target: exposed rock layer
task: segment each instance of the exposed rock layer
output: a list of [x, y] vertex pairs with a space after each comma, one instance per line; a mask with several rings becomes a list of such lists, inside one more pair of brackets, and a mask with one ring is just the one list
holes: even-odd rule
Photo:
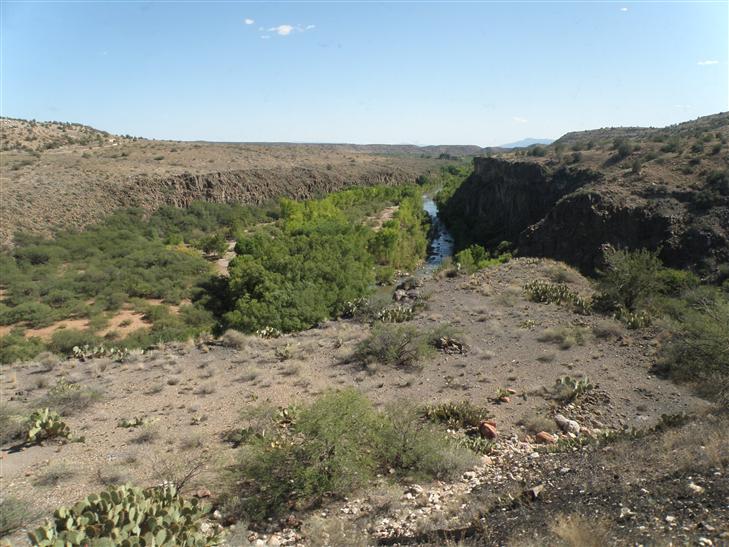
[[667, 192], [650, 194], [646, 189], [626, 188], [612, 182], [595, 170], [562, 166], [557, 169], [531, 162], [515, 162], [491, 158], [476, 158], [473, 175], [455, 192], [445, 208], [444, 215], [454, 225], [454, 229], [463, 244], [475, 242], [492, 246], [503, 240], [515, 242], [521, 255], [551, 257], [571, 264], [589, 273], [599, 266], [606, 244], [621, 248], [658, 250], [665, 264], [675, 267], [690, 267], [709, 274], [721, 263], [729, 261], [729, 199], [717, 195], [713, 203], [698, 207], [695, 198], [701, 188], [686, 195]]

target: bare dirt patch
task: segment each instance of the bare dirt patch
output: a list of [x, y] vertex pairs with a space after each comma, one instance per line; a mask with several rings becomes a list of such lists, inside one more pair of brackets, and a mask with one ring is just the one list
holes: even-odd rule
[[149, 327], [151, 324], [144, 320], [144, 314], [130, 310], [122, 310], [109, 320], [108, 326], [98, 332], [98, 336], [105, 336], [113, 331], [120, 337], [122, 337], [141, 328]]
[[26, 330], [25, 335], [27, 337], [38, 337], [45, 341], [49, 341], [55, 332], [63, 329], [86, 330], [89, 326], [89, 321], [86, 319], [67, 319], [52, 324], [46, 327]]
[[[562, 307], [527, 301], [521, 286], [532, 279], [549, 279], [553, 261], [521, 259], [471, 276], [427, 280], [420, 290], [428, 307], [410, 323], [423, 332], [443, 323], [453, 326], [468, 349], [463, 353], [438, 352], [411, 371], [383, 365], [365, 368], [350, 360], [358, 343], [370, 334], [370, 326], [350, 320], [330, 321], [318, 328], [274, 339], [238, 335], [232, 347], [174, 344], [141, 355], [135, 353], [123, 364], [100, 359], [83, 362], [70, 359], [47, 371], [37, 363], [12, 365], [2, 382], [6, 389], [12, 382], [12, 404], [30, 410], [59, 378], [69, 378], [83, 385], [92, 385], [103, 393], [100, 401], [66, 420], [72, 431], [85, 436], [85, 442], [62, 445], [54, 454], [53, 462], [66, 462], [85, 471], [66, 484], [40, 486], [34, 479], [46, 472], [47, 459], [34, 456], [45, 448], [32, 446], [15, 453], [3, 447], [4, 469], [0, 484], [5, 494], [29, 499], [35, 508], [46, 513], [102, 487], [103, 479], [113, 473], [140, 484], [152, 484], [177, 472], [197, 457], [210, 458], [203, 471], [187, 488], [188, 493], [203, 486], [215, 494], [220, 488], [215, 470], [236, 457], [236, 451], [223, 440], [222, 433], [241, 424], [240, 412], [264, 403], [279, 406], [308, 402], [327, 389], [354, 386], [379, 405], [406, 400], [423, 404], [466, 399], [491, 411], [499, 434], [491, 462], [457, 485], [423, 485], [443, 499], [456, 499], [457, 492], [468, 497], [478, 483], [490, 484], [497, 494], [531, 480], [538, 461], [531, 456], [538, 446], [528, 425], [546, 420], [560, 436], [552, 417], [559, 411], [590, 432], [649, 427], [659, 422], [662, 414], [705, 412], [711, 406], [688, 390], [650, 374], [657, 347], [653, 332], [617, 330], [619, 338], [585, 337], [584, 341], [563, 349], [539, 339], [546, 328], [604, 328], [605, 318], [577, 315]], [[590, 379], [595, 388], [577, 402], [555, 401], [551, 394], [557, 380], [565, 376]], [[392, 524], [422, 509], [408, 501], [405, 512], [389, 514], [391, 525], [377, 524], [372, 530], [395, 534]], [[433, 502], [426, 513], [431, 524], [449, 519], [445, 503]], [[581, 457], [580, 451], [543, 459], [561, 467], [577, 468], [566, 460]], [[587, 281], [576, 273], [569, 281], [572, 290], [588, 291]], [[143, 417], [146, 424], [138, 428], [120, 428], [120, 420]], [[514, 390], [508, 402], [498, 402], [498, 395], [505, 389]], [[662, 522], [646, 522], [647, 532], [664, 528]], [[329, 514], [352, 520], [336, 505]], [[396, 501], [403, 495], [403, 487], [394, 487]], [[186, 459], [180, 462], [179, 451], [185, 449]]]

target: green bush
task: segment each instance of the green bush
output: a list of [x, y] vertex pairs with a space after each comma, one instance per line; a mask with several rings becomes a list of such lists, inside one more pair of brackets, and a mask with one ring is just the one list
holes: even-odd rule
[[702, 287], [689, 292], [681, 301], [673, 301], [668, 311], [673, 334], [669, 342], [662, 350], [662, 368], [679, 380], [692, 380], [705, 382], [715, 376], [725, 378], [729, 377], [729, 295], [720, 289], [709, 287]]
[[6, 364], [18, 361], [25, 361], [31, 359], [41, 352], [45, 350], [45, 345], [40, 338], [34, 337], [26, 338], [20, 330], [15, 330], [4, 336], [0, 337], [0, 363]]
[[203, 532], [201, 523], [208, 510], [198, 499], [183, 500], [171, 484], [156, 487], [143, 489], [129, 485], [112, 487], [98, 494], [92, 494], [70, 508], [61, 507], [54, 514], [54, 518], [28, 535], [32, 543], [40, 547], [62, 545], [74, 546], [91, 545], [142, 545], [203, 547], [222, 543], [216, 532]]
[[600, 293], [599, 301], [602, 307], [606, 311], [624, 308], [629, 311], [634, 311], [641, 307], [650, 305], [652, 299], [664, 289], [664, 284], [660, 277], [663, 266], [656, 253], [644, 249], [632, 252], [628, 251], [611, 249], [605, 254], [606, 268], [599, 273], [598, 286]]
[[409, 368], [417, 366], [421, 360], [432, 352], [432, 348], [427, 337], [415, 327], [408, 325], [385, 323], [376, 323], [372, 329], [371, 335], [357, 345], [354, 356], [356, 360], [365, 364], [380, 363], [401, 368]]
[[511, 258], [511, 254], [506, 251], [501, 245], [494, 253], [489, 253], [485, 248], [480, 245], [475, 244], [458, 252], [455, 256], [455, 261], [465, 273], [472, 273], [478, 270], [494, 266], [508, 262]]
[[[355, 301], [369, 292], [375, 279], [373, 268], [376, 264], [387, 269], [412, 267], [425, 254], [426, 241], [419, 194], [405, 188], [392, 195], [376, 187], [371, 189], [355, 189], [331, 195], [321, 200], [304, 202], [281, 200], [281, 221], [267, 232], [241, 238], [236, 245], [237, 257], [230, 263], [228, 293], [234, 304], [224, 315], [227, 326], [246, 332], [253, 332], [268, 327], [287, 332], [308, 328], [328, 318], [340, 316], [348, 312], [348, 303]], [[363, 201], [372, 196], [377, 200], [389, 195], [398, 199], [399, 207], [393, 219], [376, 232], [354, 221], [358, 214], [349, 212], [361, 208], [370, 212]]]
[[228, 244], [224, 235], [219, 232], [205, 238], [200, 242], [199, 247], [201, 250], [207, 254], [219, 257], [224, 255], [228, 248]]
[[100, 343], [99, 338], [91, 332], [87, 331], [82, 331], [74, 329], [59, 329], [54, 332], [48, 345], [48, 349], [55, 353], [69, 355], [73, 353], [73, 347], [92, 346]]
[[276, 432], [268, 435], [254, 435], [242, 450], [240, 461], [234, 473], [235, 487], [228, 495], [228, 508], [236, 517], [257, 521], [275, 517], [292, 507], [305, 508], [321, 502], [324, 496], [344, 496], [356, 488], [367, 484], [379, 473], [389, 474], [391, 468], [397, 474], [445, 478], [461, 472], [465, 467], [474, 463], [473, 455], [457, 447], [443, 434], [432, 429], [412, 411], [405, 411], [401, 408], [387, 412], [377, 411], [365, 397], [352, 389], [326, 393], [308, 407], [301, 410], [287, 427], [279, 427]]

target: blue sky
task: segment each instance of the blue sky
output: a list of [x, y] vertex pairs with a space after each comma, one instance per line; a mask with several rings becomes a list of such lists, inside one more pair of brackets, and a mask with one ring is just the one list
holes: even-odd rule
[[2, 0], [1, 110], [3, 116], [82, 122], [108, 131], [154, 138], [242, 141], [278, 141], [495, 145], [527, 137], [556, 137], [568, 131], [618, 125], [665, 125], [729, 109], [729, 2], [402, 2], [398, 3], [332, 2], [9, 2]]

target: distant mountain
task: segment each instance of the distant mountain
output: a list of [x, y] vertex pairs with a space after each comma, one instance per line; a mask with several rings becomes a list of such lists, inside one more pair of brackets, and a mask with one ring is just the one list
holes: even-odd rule
[[511, 143], [501, 145], [500, 148], [522, 148], [531, 146], [537, 144], [548, 145], [555, 141], [553, 139], [539, 138], [525, 138], [518, 141]]

